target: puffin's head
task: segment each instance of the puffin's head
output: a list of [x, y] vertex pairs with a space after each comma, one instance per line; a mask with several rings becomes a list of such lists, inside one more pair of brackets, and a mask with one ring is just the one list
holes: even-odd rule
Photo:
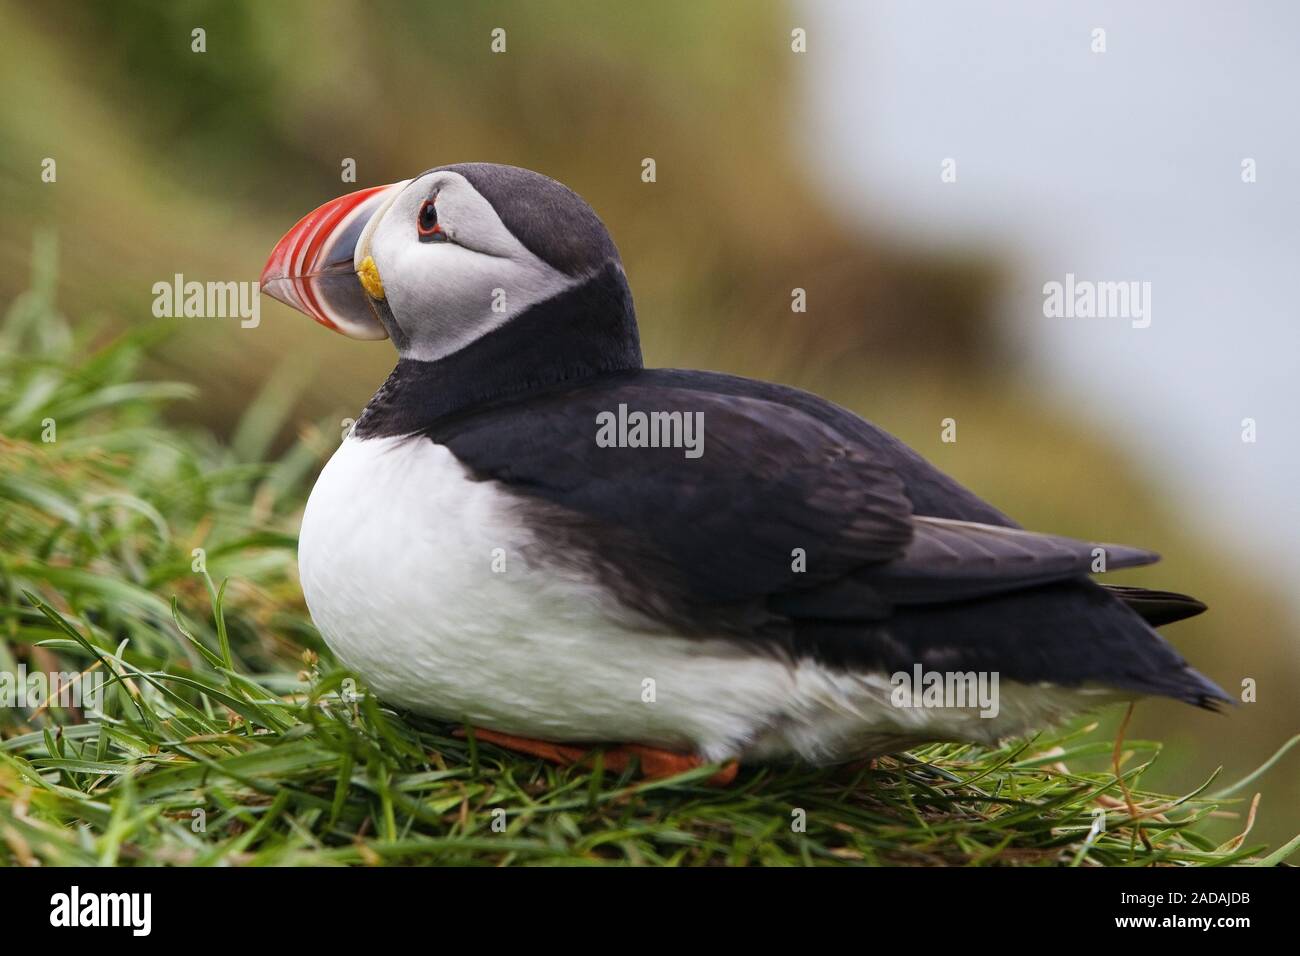
[[541, 174], [515, 167], [482, 163], [441, 166], [399, 183], [361, 190], [328, 202], [299, 221], [276, 245], [261, 276], [261, 290], [337, 331], [361, 340], [391, 338], [403, 358], [433, 361], [456, 352], [539, 304], [613, 269], [626, 289], [618, 252], [602, 222], [582, 198], [563, 185]]

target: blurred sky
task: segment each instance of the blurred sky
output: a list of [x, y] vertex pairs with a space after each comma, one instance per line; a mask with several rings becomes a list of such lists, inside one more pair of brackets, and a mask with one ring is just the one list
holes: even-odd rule
[[[805, 0], [795, 13], [809, 32], [805, 83], [806, 151], [830, 195], [860, 219], [922, 244], [991, 246], [1005, 255], [1012, 271], [1001, 310], [1012, 353], [1025, 358], [1007, 373], [1043, 381], [1077, 414], [1107, 430], [1234, 560], [1254, 561], [1284, 583], [1300, 573], [1300, 506], [1294, 486], [1300, 459], [1300, 322], [1296, 280], [1300, 273], [1300, 128], [1297, 121], [1299, 5], [1279, 3], [928, 3]], [[1152, 282], [1151, 327], [1135, 330], [1127, 319], [1044, 318], [1042, 285], [1069, 272], [1081, 279]], [[947, 156], [957, 159], [957, 182], [941, 183], [940, 164]], [[1258, 443], [1241, 442], [1241, 420], [1257, 419]], [[1242, 184], [1242, 158], [1256, 159], [1258, 182]], [[1090, 50], [1096, 26], [1106, 29], [1106, 53]]]

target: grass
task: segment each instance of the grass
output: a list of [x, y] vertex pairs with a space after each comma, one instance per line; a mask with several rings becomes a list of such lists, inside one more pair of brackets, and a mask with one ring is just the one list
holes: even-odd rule
[[53, 304], [53, 251], [39, 248], [32, 288], [6, 311], [0, 335], [0, 672], [64, 672], [105, 679], [103, 700], [93, 714], [70, 706], [0, 707], [0, 861], [28, 865], [646, 864], [651, 865], [810, 865], [869, 864], [1097, 866], [1275, 864], [1296, 849], [1296, 841], [1272, 852], [1241, 837], [1219, 844], [1199, 832], [1199, 823], [1244, 800], [1210, 793], [1213, 780], [1178, 798], [1142, 789], [1142, 776], [1160, 754], [1158, 742], [1099, 739], [1093, 723], [991, 749], [939, 744], [853, 767], [745, 769], [729, 789], [709, 788], [707, 768], [655, 783], [602, 771], [598, 752], [589, 767], [561, 769], [511, 754], [385, 707], [335, 664], [306, 616], [293, 569], [297, 518], [316, 469], [337, 439], [332, 424], [308, 428], [283, 453], [269, 453], [292, 405], [281, 379], [254, 399], [230, 442], [166, 424], [165, 404], [194, 396], [182, 385], [139, 381], [138, 368], [160, 331], [149, 327], [96, 347], [94, 326], [74, 331]]

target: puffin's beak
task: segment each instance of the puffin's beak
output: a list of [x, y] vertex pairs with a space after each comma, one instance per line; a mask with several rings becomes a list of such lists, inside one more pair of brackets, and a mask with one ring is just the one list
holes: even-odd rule
[[383, 298], [382, 285], [372, 259], [357, 248], [364, 232], [366, 243], [373, 230], [366, 227], [380, 218], [409, 181], [368, 188], [331, 200], [303, 218], [279, 240], [268, 259], [260, 280], [261, 291], [304, 313], [330, 328], [356, 339], [386, 339], [387, 333], [377, 315], [375, 301]]

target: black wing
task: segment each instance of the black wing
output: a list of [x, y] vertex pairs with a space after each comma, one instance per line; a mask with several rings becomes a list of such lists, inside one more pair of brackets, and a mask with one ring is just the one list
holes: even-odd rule
[[[580, 525], [598, 560], [615, 566], [618, 582], [682, 597], [687, 617], [703, 608], [734, 608], [755, 603], [783, 616], [866, 620], [886, 618], [897, 604], [929, 604], [973, 598], [1086, 575], [1103, 546], [1107, 568], [1155, 561], [1149, 551], [1038, 534], [999, 524], [917, 514], [909, 492], [952, 490], [949, 512], [995, 518], [998, 514], [937, 472], [917, 480], [930, 466], [901, 457], [884, 442], [865, 443], [830, 419], [768, 398], [702, 388], [713, 381], [636, 372], [473, 413], [435, 427], [429, 437], [447, 446], [477, 477], [500, 481], [521, 494], [559, 507], [533, 516], [552, 523], [557, 534]], [[603, 447], [598, 441], [601, 418], [626, 420], [637, 413], [660, 413], [666, 422], [700, 421], [698, 458], [683, 447]], [[717, 626], [717, 616], [710, 613], [700, 626]], [[630, 602], [644, 608], [648, 596]]]
[[[884, 564], [902, 556], [913, 537], [912, 507], [900, 478], [887, 463], [800, 411], [765, 401], [654, 384], [623, 376], [475, 413], [438, 425], [429, 436], [448, 447], [479, 478], [501, 481], [516, 492], [558, 507], [533, 513], [531, 520], [550, 523], [555, 534], [579, 528], [595, 560], [618, 566], [618, 576], [660, 593], [677, 594], [692, 608], [744, 605], [797, 588], [829, 583], [862, 566]], [[680, 423], [702, 421], [700, 454], [691, 458], [684, 447], [602, 447], [597, 440], [601, 416], [620, 414], [620, 405], [628, 413], [661, 413]]]

